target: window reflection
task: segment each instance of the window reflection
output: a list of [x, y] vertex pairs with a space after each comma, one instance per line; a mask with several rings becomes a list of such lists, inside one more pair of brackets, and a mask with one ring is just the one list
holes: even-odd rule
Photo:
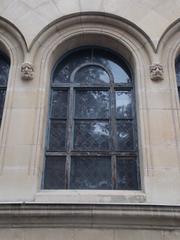
[[53, 77], [53, 82], [56, 83], [65, 83], [70, 82], [70, 78], [71, 74], [74, 70], [76, 68], [82, 64], [90, 62], [91, 58], [91, 51], [87, 49], [86, 49], [79, 50], [77, 58], [77, 53], [76, 51], [72, 53], [59, 63], [56, 67]]
[[78, 149], [83, 151], [84, 150], [96, 150], [98, 151], [105, 150], [109, 149], [109, 124], [108, 122], [84, 121], [76, 121], [75, 126], [74, 136], [75, 136], [74, 146], [76, 150]]
[[132, 116], [132, 108], [131, 104], [132, 100], [132, 94], [131, 92], [117, 91], [116, 92], [116, 117], [119, 118], [131, 118]]
[[109, 77], [107, 73], [106, 73], [104, 69], [98, 66], [97, 66], [89, 65], [91, 66], [86, 66], [81, 68], [76, 74], [74, 80], [76, 82], [82, 83], [95, 84], [108, 83], [109, 81]]
[[[131, 82], [130, 73], [131, 72], [126, 71], [126, 68], [122, 62], [120, 65], [120, 60], [115, 57], [112, 58], [112, 56], [110, 53], [99, 50], [97, 50], [94, 55], [94, 61], [101, 64], [106, 67], [112, 73], [113, 77], [115, 83], [121, 83], [127, 84]], [[122, 67], [121, 65], [122, 63]]]
[[108, 118], [109, 116], [109, 102], [110, 100], [108, 91], [76, 91], [75, 110], [75, 114], [76, 118], [82, 118], [86, 119], [90, 118], [94, 119], [99, 118]]

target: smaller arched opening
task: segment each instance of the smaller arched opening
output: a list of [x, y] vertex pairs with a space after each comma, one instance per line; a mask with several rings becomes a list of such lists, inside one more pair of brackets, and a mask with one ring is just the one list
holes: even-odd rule
[[175, 64], [176, 78], [177, 85], [178, 95], [180, 100], [180, 55], [179, 55], [176, 57]]
[[9, 73], [10, 65], [10, 60], [8, 56], [7, 58], [7, 55], [1, 51], [0, 52], [0, 124], [1, 124], [3, 112], [5, 99], [7, 87]]
[[[10, 106], [12, 110], [13, 93], [11, 93], [15, 91], [15, 82], [17, 82], [20, 76], [19, 71], [20, 67], [24, 60], [27, 49], [26, 43], [24, 38], [21, 33], [12, 23], [1, 17], [0, 18], [0, 31], [4, 34], [0, 34], [0, 111], [1, 125], [3, 130], [0, 133], [0, 144], [6, 144], [7, 139], [8, 135], [9, 127], [10, 114], [7, 113], [7, 110]], [[4, 112], [3, 119], [2, 118], [2, 113]], [[3, 110], [4, 107], [4, 111]]]

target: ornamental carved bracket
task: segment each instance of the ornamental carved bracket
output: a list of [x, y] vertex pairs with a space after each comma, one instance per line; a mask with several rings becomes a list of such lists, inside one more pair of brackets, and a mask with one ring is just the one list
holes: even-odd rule
[[28, 81], [33, 79], [34, 77], [34, 68], [32, 64], [27, 62], [26, 62], [22, 64], [21, 69], [22, 79]]
[[161, 64], [155, 63], [151, 65], [150, 66], [150, 77], [152, 81], [159, 81], [163, 80], [164, 76], [163, 66]]

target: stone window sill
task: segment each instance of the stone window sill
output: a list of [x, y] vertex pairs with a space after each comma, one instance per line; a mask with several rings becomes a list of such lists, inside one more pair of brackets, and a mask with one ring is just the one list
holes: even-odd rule
[[101, 204], [109, 204], [130, 203], [144, 203], [146, 200], [144, 192], [140, 191], [133, 191], [111, 190], [105, 190], [107, 191], [101, 190], [43, 190], [39, 192], [38, 192], [35, 197], [35, 202], [44, 203], [42, 202], [48, 203], [46, 202], [59, 203], [79, 203], [94, 204], [92, 203]]

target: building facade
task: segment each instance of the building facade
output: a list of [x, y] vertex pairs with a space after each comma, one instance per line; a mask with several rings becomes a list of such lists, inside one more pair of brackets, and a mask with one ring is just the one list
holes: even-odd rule
[[0, 0], [0, 112], [1, 116], [0, 141], [0, 239], [16, 239], [21, 240], [42, 239], [71, 239], [75, 240], [86, 239], [102, 239], [175, 240], [180, 239], [180, 146], [180, 107], [179, 103], [180, 61], [180, 0], [174, 0], [121, 0], [48, 0], [31, 1], [20, 0], [14, 1]]

